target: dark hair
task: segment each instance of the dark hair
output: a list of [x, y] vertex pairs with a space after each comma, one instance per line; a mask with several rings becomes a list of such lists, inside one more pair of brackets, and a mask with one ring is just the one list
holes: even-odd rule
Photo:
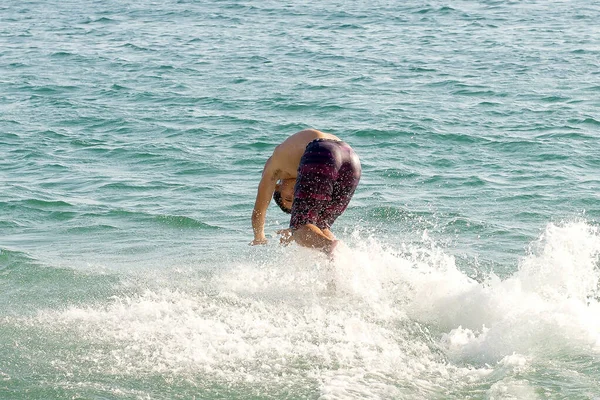
[[273, 194], [273, 198], [282, 211], [286, 213], [291, 214], [291, 209], [287, 208], [283, 203], [281, 193], [280, 191], [276, 190]]

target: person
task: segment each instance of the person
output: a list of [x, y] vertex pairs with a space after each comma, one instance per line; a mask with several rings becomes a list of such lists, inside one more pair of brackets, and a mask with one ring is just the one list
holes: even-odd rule
[[300, 245], [331, 253], [338, 242], [330, 229], [333, 223], [346, 209], [360, 180], [361, 168], [359, 158], [350, 146], [334, 135], [308, 128], [294, 134], [278, 145], [264, 166], [252, 215], [252, 224], [254, 235], [253, 245], [263, 244], [267, 242], [264, 231], [266, 212], [272, 197], [283, 211], [291, 214], [289, 228], [276, 232], [282, 235], [280, 241], [283, 245], [295, 240]]

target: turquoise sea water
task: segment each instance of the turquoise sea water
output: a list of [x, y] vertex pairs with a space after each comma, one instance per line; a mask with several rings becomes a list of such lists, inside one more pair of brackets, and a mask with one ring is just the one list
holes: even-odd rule
[[[600, 399], [600, 302], [599, 298], [600, 206], [600, 2], [579, 0], [381, 1], [148, 1], [10, 0], [0, 3], [0, 399]], [[250, 216], [262, 167], [276, 145], [293, 133], [308, 126], [336, 134], [353, 146], [363, 162], [363, 179], [349, 208], [332, 229], [347, 245], [333, 264], [308, 249], [278, 246], [275, 231], [286, 226], [286, 217], [272, 204], [267, 219], [268, 246], [251, 247]], [[326, 290], [333, 279], [337, 290]]]

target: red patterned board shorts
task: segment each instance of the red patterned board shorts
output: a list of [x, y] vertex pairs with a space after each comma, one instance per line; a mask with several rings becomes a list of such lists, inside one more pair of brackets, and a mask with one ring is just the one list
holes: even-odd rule
[[329, 229], [332, 224], [345, 210], [353, 195], [361, 177], [361, 165], [358, 157], [350, 146], [346, 142], [329, 139], [315, 139], [308, 144], [300, 161], [294, 191], [294, 199], [291, 213], [290, 228], [294, 229], [307, 224], [313, 224], [322, 229]]

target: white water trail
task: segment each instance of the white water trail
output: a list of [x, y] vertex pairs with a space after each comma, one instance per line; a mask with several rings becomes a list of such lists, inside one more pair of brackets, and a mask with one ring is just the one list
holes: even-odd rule
[[[333, 265], [319, 254], [306, 249], [292, 248], [273, 251], [267, 260], [239, 262], [221, 270], [195, 288], [186, 272], [169, 271], [170, 277], [156, 286], [144, 281], [136, 295], [115, 297], [103, 304], [40, 312], [33, 322], [57, 330], [74, 331], [90, 345], [89, 351], [72, 358], [93, 364], [99, 373], [142, 374], [157, 373], [179, 376], [192, 381], [210, 379], [237, 385], [258, 385], [269, 390], [294, 386], [309, 393], [318, 392], [321, 399], [364, 398], [441, 398], [489, 379], [488, 398], [536, 398], [534, 390], [525, 382], [514, 378], [517, 372], [526, 371], [529, 365], [562, 352], [573, 354], [600, 351], [600, 307], [598, 297], [600, 238], [596, 229], [582, 222], [558, 226], [551, 223], [513, 275], [503, 280], [491, 275], [485, 282], [477, 282], [460, 271], [453, 257], [426, 239], [421, 246], [385, 248], [375, 240], [359, 240], [340, 250]], [[336, 290], [327, 287], [333, 280]]]

